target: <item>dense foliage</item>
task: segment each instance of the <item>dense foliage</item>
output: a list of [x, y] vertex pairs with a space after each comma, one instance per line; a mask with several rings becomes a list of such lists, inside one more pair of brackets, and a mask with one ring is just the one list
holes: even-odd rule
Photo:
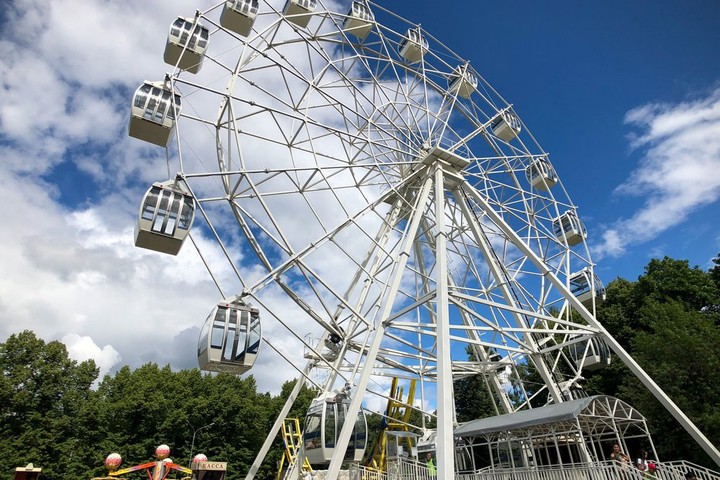
[[[0, 469], [7, 473], [30, 462], [43, 468], [42, 479], [53, 480], [68, 478], [88, 479], [105, 475], [103, 460], [109, 452], [120, 452], [126, 466], [151, 460], [157, 444], [170, 444], [175, 462], [187, 465], [192, 453], [203, 452], [211, 458], [228, 462], [228, 480], [244, 477], [294, 384], [288, 381], [278, 396], [258, 392], [253, 377], [240, 378], [229, 375], [205, 375], [196, 370], [175, 371], [151, 363], [132, 371], [127, 366], [102, 380], [96, 389], [91, 388], [99, 373], [93, 361], [77, 362], [70, 359], [63, 343], [43, 341], [27, 330], [9, 337], [0, 347]], [[720, 366], [720, 255], [708, 272], [671, 258], [653, 259], [635, 283], [619, 278], [608, 284], [607, 299], [598, 312], [598, 318], [715, 445], [720, 445], [720, 383], [713, 380]], [[588, 377], [587, 392], [610, 394], [629, 402], [647, 417], [660, 459], [684, 459], [713, 467], [713, 463], [658, 402], [618, 360], [610, 367]], [[495, 414], [488, 388], [479, 376], [459, 380], [455, 387], [459, 421]], [[272, 479], [283, 451], [280, 437], [255, 478]], [[314, 394], [310, 390], [304, 388], [289, 417], [302, 418]], [[373, 429], [379, 428], [380, 419], [370, 416]]]
[[[599, 307], [598, 318], [637, 362], [710, 440], [715, 445], [720, 445], [720, 383], [714, 381], [720, 366], [720, 255], [713, 262], [717, 265], [707, 273], [698, 267], [690, 267], [688, 262], [669, 258], [651, 260], [635, 283], [619, 278], [609, 283], [607, 290], [607, 300]], [[712, 461], [672, 416], [620, 361], [614, 359], [613, 364], [608, 368], [588, 377], [586, 389], [590, 393], [602, 393], [615, 396], [631, 404], [647, 418], [659, 459], [682, 459], [717, 468]]]
[[[0, 418], [0, 471], [7, 473], [30, 462], [42, 468], [42, 479], [49, 480], [105, 476], [104, 459], [111, 452], [121, 453], [124, 467], [153, 460], [156, 446], [163, 443], [171, 446], [171, 456], [176, 463], [188, 465], [192, 454], [203, 452], [210, 458], [228, 462], [228, 479], [241, 478], [247, 472], [294, 384], [287, 382], [277, 398], [257, 391], [254, 377], [240, 378], [229, 374], [204, 375], [198, 370], [173, 371], [168, 367], [161, 368], [154, 364], [147, 364], [133, 371], [125, 366], [113, 376], [106, 376], [95, 391], [91, 387], [99, 372], [92, 361], [79, 363], [69, 359], [65, 345], [57, 341], [46, 343], [28, 331], [9, 337], [0, 347]], [[256, 478], [275, 478], [277, 462], [283, 453], [280, 437]], [[314, 395], [309, 389], [303, 389], [289, 416], [302, 418]]]

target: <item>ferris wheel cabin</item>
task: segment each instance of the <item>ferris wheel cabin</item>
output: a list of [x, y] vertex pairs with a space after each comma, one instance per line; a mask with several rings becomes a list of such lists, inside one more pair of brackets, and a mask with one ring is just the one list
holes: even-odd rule
[[594, 302], [597, 304], [602, 303], [606, 297], [604, 285], [597, 276], [587, 267], [571, 275], [569, 280], [571, 293], [587, 308], [591, 308]]
[[258, 0], [227, 0], [224, 5], [220, 18], [220, 25], [225, 28], [242, 36], [247, 37], [251, 32], [258, 13], [259, 5]]
[[258, 353], [261, 336], [261, 328], [259, 310], [247, 305], [241, 301], [220, 301], [207, 318], [200, 335], [198, 343], [198, 362], [201, 370], [220, 372], [225, 372], [238, 375], [246, 372], [253, 366]]
[[164, 59], [165, 63], [174, 66], [192, 73], [197, 73], [201, 68], [204, 56], [208, 46], [209, 36], [209, 30], [200, 24], [194, 19], [190, 19], [179, 17], [170, 27], [165, 49], [164, 54]]
[[287, 19], [289, 21], [300, 27], [307, 27], [311, 17], [311, 14], [316, 10], [317, 4], [317, 0], [287, 0], [283, 12]]
[[587, 233], [584, 226], [578, 217], [574, 210], [570, 210], [553, 220], [553, 230], [558, 240], [566, 242], [570, 246], [574, 246], [580, 243], [587, 238]]
[[356, 1], [352, 1], [352, 5], [344, 22], [343, 29], [352, 34], [359, 39], [365, 39], [373, 28], [374, 16], [368, 5], [363, 1]]
[[458, 96], [466, 99], [470, 97], [473, 91], [477, 88], [478, 80], [474, 73], [469, 70], [466, 65], [462, 66], [459, 66], [455, 68], [449, 78], [448, 89], [451, 92], [457, 92]]
[[[323, 395], [313, 400], [306, 416], [303, 434], [303, 441], [306, 457], [311, 464], [316, 465], [329, 463], [332, 459], [335, 452], [336, 440], [339, 436], [345, 420], [350, 401], [347, 390], [339, 393], [331, 392]], [[360, 408], [344, 457], [346, 461], [357, 462], [363, 460], [367, 442], [367, 426], [364, 412]]]
[[401, 56], [409, 63], [415, 63], [420, 61], [425, 53], [429, 52], [429, 43], [422, 35], [419, 28], [412, 28], [407, 31], [406, 37], [405, 35], [399, 45], [398, 50]]
[[569, 352], [570, 356], [576, 364], [586, 370], [593, 371], [602, 369], [610, 365], [611, 361], [611, 352], [606, 342], [601, 337], [591, 337], [573, 344], [569, 348]]
[[548, 190], [554, 186], [559, 180], [557, 175], [554, 169], [547, 159], [543, 157], [535, 160], [526, 168], [526, 175], [528, 180], [533, 187], [539, 190]]
[[517, 115], [509, 111], [507, 111], [502, 113], [492, 121], [491, 126], [492, 133], [506, 142], [509, 142], [518, 136], [521, 130], [521, 124]]
[[136, 91], [133, 98], [129, 128], [129, 136], [163, 147], [167, 146], [168, 142], [181, 108], [180, 96], [172, 92], [165, 82], [149, 82], [145, 81]]
[[175, 180], [171, 180], [164, 182], [157, 182], [152, 185], [143, 198], [135, 231], [135, 246], [173, 255], [177, 255], [186, 237], [193, 222], [195, 207], [193, 197], [187, 192], [181, 189]]

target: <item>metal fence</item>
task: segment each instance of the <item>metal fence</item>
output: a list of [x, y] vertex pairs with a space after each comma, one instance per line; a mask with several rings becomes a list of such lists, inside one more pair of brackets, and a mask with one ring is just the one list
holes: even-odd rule
[[[455, 480], [685, 480], [685, 474], [690, 471], [694, 472], [699, 480], [720, 480], [720, 474], [707, 468], [684, 461], [658, 462], [655, 474], [638, 470], [632, 465], [621, 466], [615, 462], [606, 462], [564, 465], [543, 466], [526, 468], [488, 468], [475, 472], [460, 473], [455, 475]], [[349, 480], [443, 480], [431, 475], [425, 464], [407, 460], [389, 461], [387, 473], [381, 472], [358, 465], [351, 466], [349, 472]]]

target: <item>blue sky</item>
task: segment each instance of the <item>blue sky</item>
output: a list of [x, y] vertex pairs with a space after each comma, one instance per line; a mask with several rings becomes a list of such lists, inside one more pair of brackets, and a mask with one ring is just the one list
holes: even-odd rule
[[[720, 250], [720, 207], [718, 203], [718, 169], [717, 143], [706, 152], [715, 160], [702, 171], [714, 179], [713, 193], [705, 201], [687, 197], [670, 204], [687, 204], [687, 208], [657, 220], [657, 232], [646, 238], [640, 232], [629, 234], [617, 251], [611, 251], [601, 237], [608, 229], [630, 230], [635, 214], [642, 210], [646, 201], [657, 202], [672, 196], [693, 197], [693, 191], [672, 192], [667, 185], [640, 185], [632, 176], [647, 177], [645, 162], [652, 147], [671, 148], [662, 136], [653, 137], [646, 143], [635, 146], [631, 138], [646, 135], [651, 116], [637, 123], [627, 121], [628, 112], [653, 106], [666, 113], [669, 122], [686, 110], [705, 111], [709, 118], [699, 121], [712, 129], [714, 138], [720, 137], [717, 114], [720, 77], [720, 30], [716, 27], [720, 14], [720, 3], [708, 1], [688, 3], [676, 1], [638, 2], [562, 2], [466, 2], [462, 8], [437, 11], [435, 1], [399, 2], [394, 11], [416, 21], [466, 59], [509, 101], [547, 152], [586, 225], [600, 275], [606, 282], [620, 276], [634, 281], [651, 258], [667, 255], [707, 269]], [[682, 165], [667, 175], [669, 182], [675, 174], [679, 186], [683, 177]], [[650, 171], [662, 169], [657, 163]]]
[[[186, 368], [195, 367], [192, 353], [201, 321], [208, 314], [207, 297], [215, 298], [215, 291], [199, 259], [183, 251], [177, 258], [161, 258], [133, 248], [132, 231], [144, 185], [165, 175], [161, 152], [126, 137], [131, 93], [144, 79], [158, 79], [169, 69], [161, 60], [168, 25], [177, 17], [215, 4], [204, 0], [134, 0], [102, 3], [89, 0], [55, 0], [48, 9], [42, 1], [14, 0], [2, 12], [0, 74], [0, 206], [4, 220], [0, 249], [0, 340], [29, 327], [46, 340], [63, 339], [77, 359], [95, 357], [105, 373], [125, 363], [134, 366], [150, 361]], [[417, 1], [379, 2], [427, 31], [469, 62], [515, 109], [549, 156], [587, 227], [590, 246], [601, 278], [606, 282], [620, 276], [634, 281], [651, 258], [667, 255], [707, 269], [720, 249], [720, 35], [720, 3], [713, 0], [649, 2], [445, 2]], [[260, 379], [260, 387], [275, 388], [278, 384]]]

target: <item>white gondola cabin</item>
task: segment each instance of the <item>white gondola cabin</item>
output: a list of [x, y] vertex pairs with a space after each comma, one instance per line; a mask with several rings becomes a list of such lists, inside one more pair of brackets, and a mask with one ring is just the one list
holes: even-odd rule
[[287, 20], [300, 27], [307, 27], [313, 13], [316, 9], [317, 5], [317, 0], [287, 0], [283, 12]]
[[448, 90], [453, 93], [457, 92], [458, 96], [468, 99], [477, 87], [478, 83], [477, 77], [466, 65], [462, 65], [455, 68], [450, 76], [448, 80]]
[[175, 126], [176, 119], [179, 114], [181, 107], [180, 96], [172, 92], [165, 82], [149, 82], [145, 81], [136, 91], [133, 98], [129, 128], [129, 136], [160, 146], [167, 146], [171, 134]]
[[528, 180], [533, 187], [539, 190], [548, 190], [554, 186], [559, 180], [557, 174], [547, 158], [543, 157], [535, 159], [526, 169], [526, 175]]
[[258, 13], [259, 5], [258, 0], [227, 0], [224, 5], [220, 18], [220, 25], [225, 28], [238, 34], [247, 37], [251, 32]]
[[566, 242], [570, 246], [574, 246], [580, 243], [587, 238], [587, 232], [583, 224], [578, 217], [574, 210], [570, 210], [553, 220], [553, 230], [556, 238], [562, 242]]
[[[326, 464], [330, 462], [335, 452], [335, 445], [344, 423], [350, 402], [347, 392], [330, 392], [313, 400], [306, 416], [303, 434], [303, 441], [306, 457], [311, 464], [316, 465]], [[364, 413], [362, 409], [358, 413], [345, 455], [345, 460], [351, 462], [358, 462], [362, 460], [365, 452], [367, 441], [367, 426]]]
[[586, 370], [593, 371], [602, 369], [610, 365], [611, 361], [611, 352], [606, 342], [601, 337], [590, 337], [569, 346], [569, 352], [570, 356], [576, 364]]
[[177, 255], [193, 223], [195, 208], [194, 199], [189, 193], [180, 188], [176, 181], [171, 180], [164, 182], [155, 182], [146, 193], [142, 201], [135, 230], [135, 246], [173, 255]]
[[422, 35], [419, 28], [412, 28], [407, 31], [406, 37], [405, 35], [399, 45], [398, 50], [401, 56], [409, 63], [415, 63], [420, 61], [425, 53], [427, 53], [429, 49], [429, 43]]
[[508, 142], [517, 137], [521, 130], [521, 126], [520, 119], [513, 113], [509, 111], [505, 111], [492, 121], [491, 126], [492, 133], [496, 136], [507, 142]]
[[202, 329], [198, 342], [198, 362], [201, 370], [242, 374], [248, 371], [254, 364], [258, 353], [261, 336], [261, 328], [259, 310], [240, 301], [220, 301], [208, 317]]
[[170, 27], [165, 49], [164, 54], [164, 62], [172, 66], [176, 66], [181, 69], [193, 73], [197, 73], [201, 68], [204, 56], [208, 46], [209, 36], [209, 30], [205, 27], [198, 23], [193, 19], [179, 17]]
[[351, 34], [360, 39], [365, 39], [373, 28], [374, 16], [368, 5], [363, 1], [356, 1], [352, 1], [352, 5], [344, 22], [343, 28], [346, 32]]
[[571, 275], [569, 281], [571, 293], [587, 308], [591, 308], [594, 302], [598, 304], [602, 303], [606, 297], [604, 285], [596, 275], [587, 267], [580, 271]]

